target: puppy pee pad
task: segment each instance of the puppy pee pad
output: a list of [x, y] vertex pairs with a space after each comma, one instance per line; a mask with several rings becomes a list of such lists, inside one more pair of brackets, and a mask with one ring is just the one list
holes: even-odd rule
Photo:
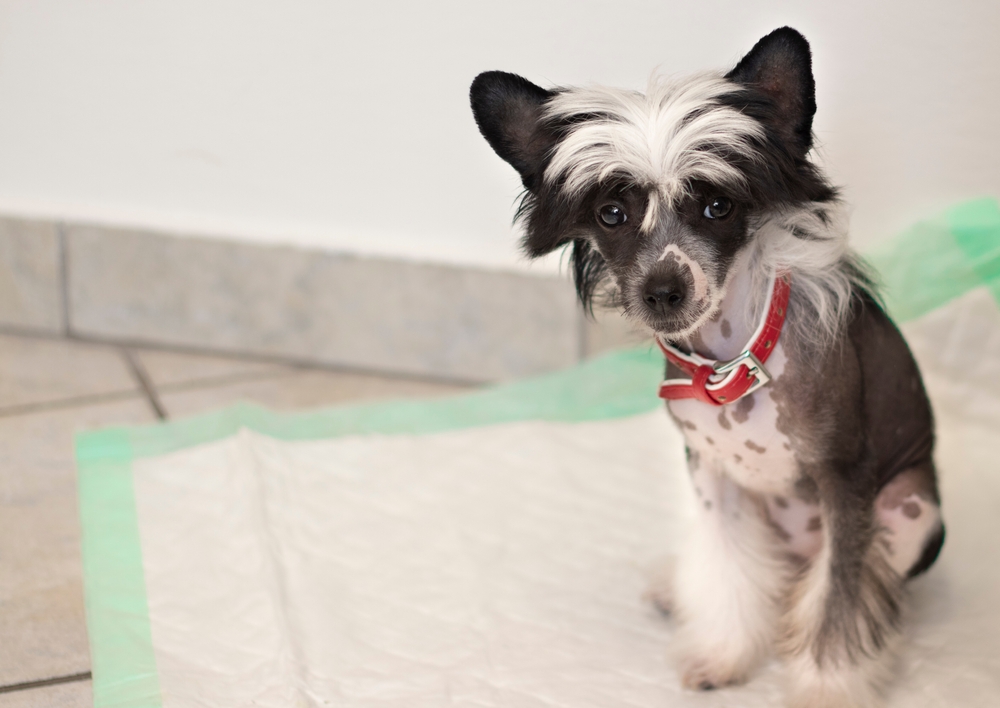
[[[367, 405], [280, 416], [248, 405], [165, 425], [93, 432], [78, 439], [84, 566], [96, 706], [111, 706], [773, 706], [781, 700], [781, 665], [770, 663], [748, 685], [702, 694], [683, 691], [669, 656], [673, 626], [643, 596], [657, 569], [682, 541], [693, 503], [683, 460], [683, 443], [655, 395], [663, 361], [653, 350], [631, 350], [592, 361], [569, 371], [452, 399]], [[912, 614], [890, 706], [990, 706], [1000, 703], [1000, 578], [995, 547], [1000, 534], [1000, 478], [994, 456], [1000, 433], [1000, 319], [985, 246], [976, 267], [955, 234], [956, 224], [988, 233], [996, 213], [994, 245], [1000, 251], [1000, 212], [992, 201], [954, 209], [937, 228], [920, 226], [923, 246], [929, 233], [940, 241], [936, 270], [906, 246], [910, 233], [875, 258], [886, 274], [891, 309], [911, 319], [903, 328], [920, 361], [939, 417], [938, 455], [948, 536], [943, 554], [931, 571], [911, 584]], [[918, 285], [946, 266], [966, 283], [935, 301]]]

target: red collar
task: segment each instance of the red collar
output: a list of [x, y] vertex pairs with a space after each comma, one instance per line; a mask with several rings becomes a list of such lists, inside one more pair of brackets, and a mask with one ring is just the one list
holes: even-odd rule
[[686, 353], [656, 337], [657, 342], [667, 359], [689, 375], [691, 379], [669, 379], [662, 382], [658, 395], [666, 400], [687, 399], [693, 398], [714, 405], [729, 404], [767, 384], [772, 379], [764, 365], [776, 346], [785, 320], [790, 290], [790, 276], [786, 272], [774, 277], [766, 308], [766, 315], [743, 352], [737, 358], [727, 361], [719, 361], [706, 358], [694, 353]]

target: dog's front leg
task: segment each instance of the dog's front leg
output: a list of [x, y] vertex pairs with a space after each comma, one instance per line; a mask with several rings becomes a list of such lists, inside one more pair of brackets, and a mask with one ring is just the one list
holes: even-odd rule
[[743, 682], [771, 649], [778, 618], [780, 599], [787, 580], [787, 567], [777, 552], [773, 533], [764, 519], [760, 500], [715, 469], [693, 455], [691, 472], [698, 503], [698, 516], [692, 536], [679, 558], [675, 576], [673, 606], [680, 624], [675, 644], [682, 682], [688, 688], [707, 689]]
[[897, 639], [903, 581], [888, 563], [885, 540], [878, 535], [874, 512], [874, 500], [850, 492], [842, 477], [827, 475], [820, 482], [822, 521], [825, 532], [823, 547], [794, 586], [783, 622], [780, 648], [788, 659], [790, 682], [790, 705], [796, 708], [867, 708], [881, 704], [880, 689], [889, 677]]

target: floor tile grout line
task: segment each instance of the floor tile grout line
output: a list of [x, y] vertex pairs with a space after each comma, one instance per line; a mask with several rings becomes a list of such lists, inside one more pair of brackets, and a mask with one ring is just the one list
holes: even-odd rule
[[155, 388], [139, 357], [130, 348], [122, 348], [121, 352], [133, 376], [136, 380], [144, 393], [147, 400], [159, 420], [166, 420], [168, 416]]
[[289, 367], [285, 370], [270, 371], [266, 370], [252, 371], [190, 379], [161, 384], [156, 388], [164, 394], [181, 393], [200, 390], [209, 390], [242, 383], [261, 381], [272, 381], [286, 378], [290, 378], [310, 370]]
[[81, 333], [73, 331], [68, 334], [57, 334], [29, 328], [0, 324], [0, 336], [20, 337], [58, 341], [77, 342], [88, 345], [138, 349], [187, 355], [232, 359], [268, 365], [276, 365], [306, 371], [326, 372], [437, 384], [479, 387], [503, 382], [511, 379], [497, 380], [477, 379], [408, 371], [376, 369], [356, 365], [327, 362], [257, 352], [214, 349], [210, 347]]
[[0, 686], [0, 694], [15, 692], [50, 686], [89, 680], [92, 680], [92, 671], [87, 671], [74, 674], [66, 675]]
[[0, 419], [8, 418], [42, 412], [57, 411], [94, 405], [102, 405], [108, 403], [142, 397], [143, 392], [134, 389], [103, 393], [87, 394], [79, 396], [11, 405], [0, 407]]
[[62, 322], [61, 321], [63, 336], [72, 337], [70, 302], [69, 285], [69, 273], [70, 269], [65, 222], [59, 221], [56, 225], [57, 240], [59, 249], [59, 267], [61, 308]]
[[[146, 392], [138, 385], [133, 389], [129, 389], [87, 394], [16, 404], [0, 405], [0, 420], [26, 415], [50, 412], [57, 412], [95, 405], [99, 405], [139, 398], [149, 403]], [[332, 373], [344, 373], [328, 369], [289, 366], [285, 369], [252, 371], [168, 383], [156, 387], [157, 399], [162, 403], [159, 394], [187, 393], [194, 391], [208, 391], [236, 384], [258, 381], [276, 381], [307, 372]], [[450, 381], [421, 381], [414, 378], [415, 382], [454, 388], [457, 392], [478, 390], [482, 386]], [[398, 376], [377, 377], [397, 381]]]

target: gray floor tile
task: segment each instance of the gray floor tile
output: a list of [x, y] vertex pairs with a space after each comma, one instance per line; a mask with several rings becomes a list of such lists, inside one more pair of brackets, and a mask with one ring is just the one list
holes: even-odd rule
[[288, 370], [290, 368], [274, 363], [250, 359], [152, 349], [132, 348], [134, 355], [138, 358], [154, 386], [158, 389], [196, 385], [212, 382], [222, 382], [248, 378], [263, 374], [273, 374]]
[[116, 347], [70, 340], [0, 335], [0, 413], [26, 406], [138, 391], [138, 387], [120, 351]]
[[0, 575], [0, 686], [90, 670], [82, 588], [77, 490], [73, 451], [73, 433], [78, 430], [115, 424], [151, 422], [153, 418], [146, 402], [137, 396], [129, 400], [24, 414], [0, 418], [0, 541], [0, 561], [4, 570]]
[[248, 401], [279, 410], [319, 407], [363, 400], [440, 396], [472, 390], [472, 387], [320, 370], [297, 370], [272, 377], [188, 390], [160, 392], [161, 401], [169, 417], [188, 416], [242, 401]]
[[68, 683], [17, 691], [0, 695], [0, 708], [90, 708], [93, 704], [91, 680]]

